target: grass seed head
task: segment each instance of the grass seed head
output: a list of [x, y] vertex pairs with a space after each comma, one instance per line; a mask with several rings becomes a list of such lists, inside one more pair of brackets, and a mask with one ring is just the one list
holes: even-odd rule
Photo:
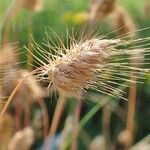
[[114, 10], [115, 11], [111, 14], [110, 18], [114, 28], [116, 29], [119, 35], [127, 35], [129, 36], [125, 36], [129, 39], [133, 39], [137, 38], [137, 31], [136, 33], [137, 29], [136, 26], [129, 14], [123, 7], [118, 5]]
[[39, 85], [36, 79], [33, 75], [28, 76], [29, 73], [27, 70], [20, 70], [20, 71], [17, 76], [15, 76], [14, 80], [11, 81], [15, 84], [14, 85], [13, 87], [15, 87], [22, 79], [26, 78], [27, 75], [28, 77], [25, 81], [24, 81], [22, 85], [18, 91], [18, 93], [17, 98], [18, 96], [20, 100], [22, 100], [21, 104], [22, 104], [24, 107], [25, 103], [29, 103], [30, 104], [34, 102], [36, 101], [34, 100], [38, 100], [40, 99], [46, 95], [46, 93], [43, 88]]
[[43, 74], [47, 74], [50, 81], [49, 87], [55, 91], [57, 91], [66, 95], [66, 96], [77, 95], [79, 94], [81, 90], [89, 88], [92, 83], [96, 82], [96, 76], [98, 73], [100, 68], [103, 67], [108, 56], [107, 52], [113, 44], [117, 43], [120, 40], [106, 40], [93, 39], [89, 40], [86, 40], [86, 41], [82, 43], [80, 42], [71, 46], [70, 50], [67, 51], [67, 53], [62, 55], [62, 57], [58, 56], [55, 60], [51, 61], [46, 65], [42, 67]]
[[[19, 70], [19, 69], [16, 71], [12, 71], [12, 72], [8, 70], [6, 75], [4, 76], [3, 81], [2, 93], [3, 97], [9, 97], [9, 96], [13, 90], [22, 79], [26, 78], [22, 85], [19, 89], [14, 99], [19, 99], [20, 106], [24, 109], [26, 105], [27, 104], [31, 104], [35, 102], [37, 101], [35, 100], [40, 100], [42, 98], [47, 95], [47, 94], [46, 90], [44, 90], [37, 81], [37, 80], [34, 75], [29, 75], [30, 73], [26, 70]], [[29, 76], [28, 77], [28, 78], [25, 77]]]
[[[36, 80], [36, 78], [32, 75], [30, 75], [24, 82], [22, 86], [19, 90], [18, 92], [19, 94], [20, 99], [24, 99], [26, 101], [27, 99], [29, 103], [32, 103], [34, 99], [35, 100], [39, 99], [45, 96], [46, 94], [46, 93], [38, 83]], [[21, 70], [20, 73], [19, 77], [17, 79], [16, 83], [17, 83], [21, 80], [27, 76], [28, 76], [29, 72], [26, 70]]]
[[90, 10], [90, 20], [95, 21], [93, 22], [97, 22], [100, 21], [104, 18], [114, 10], [116, 4], [116, 0], [92, 0], [92, 2]]
[[46, 39], [46, 44], [43, 45], [48, 47], [50, 51], [47, 51], [36, 43], [37, 49], [35, 49], [40, 58], [36, 55], [32, 53], [35, 63], [41, 67], [37, 67], [38, 71], [37, 76], [39, 79], [48, 83], [48, 87], [50, 90], [50, 92], [57, 92], [67, 97], [75, 96], [79, 96], [80, 92], [83, 90], [91, 89], [98, 92], [115, 97], [124, 99], [126, 100], [123, 96], [125, 93], [123, 89], [127, 88], [129, 85], [129, 83], [136, 83], [132, 80], [136, 74], [137, 76], [137, 83], [143, 83], [145, 73], [149, 71], [149, 69], [145, 69], [139, 68], [143, 65], [150, 63], [143, 61], [144, 56], [149, 56], [150, 49], [141, 48], [144, 43], [149, 41], [149, 37], [142, 39], [128, 40], [112, 39], [103, 39], [87, 37], [87, 38], [77, 41], [71, 38], [71, 44], [66, 47], [64, 46], [62, 41], [57, 37], [62, 47], [52, 46]]

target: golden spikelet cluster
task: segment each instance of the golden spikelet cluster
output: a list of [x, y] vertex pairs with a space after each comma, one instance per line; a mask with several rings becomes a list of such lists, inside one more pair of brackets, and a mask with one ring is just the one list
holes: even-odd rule
[[[26, 70], [24, 70], [20, 69], [17, 62], [18, 62], [18, 57], [16, 53], [15, 55], [15, 50], [12, 46], [8, 45], [6, 45], [0, 49], [0, 67], [1, 65], [0, 72], [0, 92], [1, 98], [3, 98], [8, 97], [19, 82], [29, 74], [31, 74]], [[16, 97], [25, 102], [30, 103], [34, 102], [34, 100], [40, 99], [46, 95], [46, 93], [43, 89], [37, 82], [36, 78], [32, 75], [30, 75], [24, 82], [22, 86], [19, 90], [16, 96]]]
[[114, 10], [116, 2], [116, 0], [92, 0], [92, 3], [90, 9], [90, 20], [96, 22], [101, 21], [103, 19]]
[[[32, 75], [30, 75], [24, 82], [21, 88], [19, 89], [18, 94], [19, 94], [18, 96], [22, 99], [26, 100], [31, 103], [32, 103], [33, 99], [34, 100], [40, 99], [46, 95], [46, 91], [45, 93], [44, 91], [37, 82], [35, 77]], [[20, 74], [18, 77], [17, 79], [16, 77], [17, 81], [15, 83], [17, 84], [18, 82], [30, 74], [29, 73], [27, 70], [22, 70], [21, 69]]]
[[130, 16], [127, 10], [122, 6], [115, 0], [93, 0], [93, 3], [91, 4], [89, 16], [90, 16], [90, 20], [89, 20], [93, 25], [93, 22], [96, 23], [103, 20], [108, 17], [109, 17], [110, 21], [107, 22], [118, 32], [118, 35], [124, 35], [128, 34], [130, 36], [126, 36], [126, 38], [131, 39], [135, 39], [137, 36], [137, 30], [136, 26], [134, 22]]
[[[46, 93], [43, 88], [39, 85], [36, 79], [33, 75], [30, 75], [23, 83], [21, 87], [19, 89], [16, 95], [15, 100], [16, 98], [20, 100], [20, 107], [21, 105], [23, 109], [26, 104], [31, 104], [35, 102], [37, 100], [39, 100], [46, 95]], [[5, 83], [4, 86], [6, 90], [4, 94], [9, 96], [10, 94], [17, 85], [22, 79], [27, 77], [29, 74], [30, 73], [26, 70], [19, 70], [17, 73], [7, 74], [4, 79], [5, 79]]]
[[43, 77], [43, 74], [48, 75], [47, 79], [50, 80], [49, 87], [55, 91], [57, 91], [60, 93], [62, 93], [67, 96], [74, 95], [78, 95], [82, 89], [87, 89], [96, 82], [96, 76], [101, 68], [100, 67], [105, 65], [105, 60], [108, 56], [107, 52], [111, 46], [112, 45], [118, 42], [118, 40], [106, 40], [92, 39], [85, 41], [85, 42], [72, 45], [71, 49], [65, 54], [62, 54], [62, 57], [57, 56], [55, 60], [48, 62], [50, 63], [41, 67], [41, 74]]
[[24, 128], [23, 130], [19, 131], [14, 135], [9, 144], [8, 149], [9, 150], [21, 150], [19, 149], [24, 150], [29, 150], [31, 147], [34, 141], [34, 133], [32, 128], [28, 127]]
[[[131, 45], [137, 41], [132, 40], [131, 43], [123, 41], [119, 39], [113, 39], [115, 40], [107, 39], [103, 39], [93, 38], [91, 39], [87, 39], [84, 41], [75, 42], [71, 45], [69, 49], [64, 49], [65, 53], [62, 49], [57, 50], [57, 54], [52, 54], [46, 51], [41, 49], [38, 53], [44, 60], [39, 59], [33, 53], [34, 61], [40, 66], [38, 69], [38, 78], [49, 83], [49, 87], [50, 91], [57, 91], [61, 94], [67, 97], [74, 96], [78, 96], [82, 90], [93, 89], [104, 94], [111, 95], [112, 92], [114, 97], [122, 97], [123, 91], [119, 89], [115, 88], [115, 86], [122, 85], [117, 81], [131, 82], [130, 77], [131, 69], [133, 72], [137, 72], [142, 75], [144, 70], [137, 67], [131, 67], [131, 63], [140, 63], [131, 61], [131, 57], [137, 57], [133, 54], [141, 52], [141, 50], [132, 48], [132, 51], [128, 46], [128, 50], [125, 46], [122, 50], [118, 48], [122, 45]], [[143, 59], [143, 56], [138, 56], [138, 59]], [[126, 87], [127, 85], [122, 84]], [[140, 39], [139, 42], [140, 44]]]

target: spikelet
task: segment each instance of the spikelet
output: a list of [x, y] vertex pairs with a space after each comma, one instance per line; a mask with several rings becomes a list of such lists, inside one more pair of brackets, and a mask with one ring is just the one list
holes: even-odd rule
[[43, 7], [43, 0], [24, 0], [24, 2], [23, 6], [28, 9], [32, 11], [41, 11]]
[[11, 139], [12, 136], [14, 131], [14, 122], [13, 118], [9, 113], [5, 113], [4, 117], [3, 117], [1, 121], [0, 119], [0, 141], [1, 147], [4, 143], [5, 144], [7, 145]]
[[90, 10], [90, 20], [96, 22], [98, 22], [102, 20], [103, 19], [114, 10], [116, 4], [116, 0], [92, 0], [92, 2]]
[[118, 40], [107, 40], [91, 39], [93, 40], [88, 40], [83, 43], [79, 43], [74, 45], [73, 44], [71, 48], [64, 56], [62, 53], [62, 57], [56, 57], [55, 61], [50, 61], [50, 63], [46, 65], [41, 68], [43, 73], [42, 74], [48, 75], [48, 78], [50, 81], [49, 87], [54, 91], [57, 91], [66, 95], [66, 96], [73, 95], [78, 95], [82, 89], [88, 89], [92, 83], [92, 81], [96, 82], [96, 76], [98, 73], [98, 69], [105, 64], [105, 60], [107, 57], [107, 51], [110, 45], [111, 45], [118, 42]]
[[18, 131], [11, 140], [9, 144], [9, 145], [8, 149], [11, 150], [21, 150], [19, 149], [24, 150], [29, 150], [31, 147], [34, 141], [34, 133], [31, 127], [27, 127], [25, 128], [21, 131]]
[[[31, 75], [30, 75], [23, 84], [19, 91], [19, 95], [21, 95], [18, 97], [29, 100], [29, 102], [32, 102], [32, 100], [36, 100], [41, 98], [45, 96], [46, 95], [44, 91], [37, 82], [35, 77]], [[27, 70], [22, 70], [20, 71], [20, 75], [18, 81], [18, 82], [22, 79], [26, 77], [29, 73]]]
[[137, 29], [136, 26], [129, 14], [126, 9], [121, 6], [117, 5], [114, 10], [110, 17], [111, 21], [110, 21], [113, 26], [113, 28], [115, 28], [119, 35], [129, 35], [127, 36], [125, 37], [129, 39], [133, 39], [137, 38], [137, 31], [136, 33]]
[[[132, 82], [129, 77], [130, 77], [131, 70], [140, 74], [144, 74], [144, 69], [137, 68], [131, 66], [132, 62], [131, 56], [136, 53], [140, 53], [138, 52], [142, 50], [132, 49], [132, 52], [129, 47], [128, 48], [124, 47], [123, 49], [118, 48], [122, 45], [127, 45], [128, 42], [123, 41], [119, 39], [110, 40], [104, 39], [93, 38], [88, 40], [78, 42], [76, 41], [71, 45], [69, 49], [62, 48], [55, 50], [58, 55], [54, 55], [42, 49], [38, 53], [44, 60], [39, 59], [36, 55], [33, 54], [36, 63], [42, 67], [37, 68], [39, 69], [38, 78], [49, 83], [50, 92], [54, 91], [54, 92], [58, 91], [59, 93], [64, 95], [67, 97], [74, 96], [78, 96], [82, 90], [91, 89], [95, 90], [104, 94], [111, 95], [113, 92], [113, 96], [122, 98], [123, 91], [119, 89], [115, 88], [115, 86], [123, 85], [123, 86], [127, 87], [127, 83]], [[126, 82], [125, 85], [119, 82], [121, 81]], [[149, 55], [149, 50], [147, 51], [147, 55]], [[130, 41], [134, 43], [137, 41]], [[50, 45], [47, 46], [51, 49]], [[108, 78], [108, 74], [111, 76]], [[65, 52], [64, 54], [63, 49]]]
[[[33, 75], [30, 75], [23, 83], [23, 84], [18, 91], [17, 95], [17, 99], [18, 97], [21, 101], [21, 105], [23, 106], [23, 109], [26, 102], [27, 103], [31, 104], [37, 100], [38, 100], [45, 96], [46, 94], [46, 93], [38, 83], [36, 79]], [[16, 73], [18, 74], [14, 74], [10, 76], [9, 75], [9, 74], [5, 76], [6, 83], [5, 85], [5, 89], [8, 89], [10, 93], [8, 94], [12, 93], [11, 92], [22, 79], [26, 77], [29, 73], [27, 70], [18, 70], [20, 71]], [[7, 84], [8, 79], [9, 81]], [[14, 76], [13, 77], [13, 78], [10, 77]]]

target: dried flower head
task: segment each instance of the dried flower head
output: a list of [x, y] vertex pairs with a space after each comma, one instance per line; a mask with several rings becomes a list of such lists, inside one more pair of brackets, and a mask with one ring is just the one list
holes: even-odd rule
[[97, 22], [100, 21], [114, 10], [116, 2], [116, 0], [92, 0], [90, 11], [90, 20], [95, 21], [93, 22]]
[[[46, 60], [43, 61], [33, 54], [36, 62], [41, 66], [38, 77], [42, 80], [48, 81], [50, 90], [57, 91], [61, 94], [65, 95], [67, 97], [73, 96], [77, 96], [81, 91], [81, 90], [92, 89], [96, 90], [105, 94], [111, 95], [111, 92], [114, 92], [114, 96], [121, 97], [123, 91], [114, 87], [122, 84], [117, 81], [133, 82], [129, 80], [131, 70], [138, 72], [142, 74], [143, 69], [131, 67], [129, 64], [133, 62], [129, 62], [131, 57], [135, 53], [139, 53], [139, 50], [135, 49], [131, 50], [124, 47], [123, 49], [119, 49], [119, 46], [126, 44], [126, 43], [118, 39], [111, 40], [94, 38], [80, 42], [76, 42], [70, 46], [70, 49], [65, 49], [65, 53], [63, 53], [63, 49], [58, 50], [60, 51], [54, 50], [60, 55], [54, 55], [44, 50], [38, 52], [41, 57]], [[110, 77], [107, 76], [110, 74]], [[135, 41], [131, 41], [134, 43]], [[50, 56], [52, 59], [51, 61]]]
[[8, 149], [11, 150], [21, 150], [19, 149], [24, 150], [29, 150], [32, 145], [34, 141], [34, 133], [31, 127], [27, 127], [25, 128], [21, 131], [18, 131], [11, 140], [9, 144], [9, 145]]
[[[19, 97], [23, 99], [28, 100], [30, 102], [32, 102], [32, 100], [36, 100], [41, 98], [45, 96], [46, 94], [46, 93], [38, 83], [36, 79], [33, 75], [30, 75], [24, 82], [22, 86], [19, 90], [18, 93], [19, 93]], [[20, 74], [17, 80], [18, 82], [16, 82], [17, 84], [20, 80], [26, 77], [29, 73], [27, 70], [22, 70], [21, 69]]]
[[[44, 89], [40, 86], [35, 77], [36, 76], [30, 75], [23, 83], [19, 90], [18, 91], [16, 95], [16, 98], [20, 100], [21, 101], [21, 105], [23, 105], [23, 109], [26, 103], [30, 104], [34, 102], [36, 101], [34, 100], [38, 100], [40, 99], [46, 95], [46, 91], [44, 91]], [[10, 94], [12, 91], [20, 81], [24, 78], [26, 78], [27, 75], [28, 77], [29, 72], [26, 70], [19, 70], [15, 75], [14, 73], [6, 75], [4, 79], [6, 80], [4, 88], [5, 88], [7, 92], [8, 91], [5, 95], [10, 95]]]
[[57, 58], [49, 63], [49, 64], [42, 67], [43, 72], [48, 75], [48, 78], [50, 81], [49, 87], [53, 89], [54, 91], [58, 91], [59, 93], [63, 93], [67, 96], [76, 94], [78, 95], [82, 89], [87, 89], [92, 85], [93, 85], [96, 80], [96, 75], [97, 77], [100, 67], [100, 66], [104, 66], [107, 55], [106, 51], [107, 51], [109, 46], [113, 44], [118, 42], [118, 40], [105, 40], [91, 39], [93, 40], [88, 40], [83, 43], [76, 44], [72, 46], [71, 50], [61, 57], [55, 57]]

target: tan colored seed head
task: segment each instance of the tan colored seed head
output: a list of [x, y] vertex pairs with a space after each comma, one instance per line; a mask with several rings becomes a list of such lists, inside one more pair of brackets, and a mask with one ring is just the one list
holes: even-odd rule
[[97, 22], [100, 21], [104, 18], [114, 10], [116, 4], [116, 0], [92, 0], [92, 2], [90, 10], [90, 20], [95, 21], [93, 22]]
[[18, 78], [16, 83], [17, 83], [21, 80], [27, 76], [29, 77], [24, 81], [24, 82], [21, 88], [20, 87], [18, 94], [19, 92], [19, 97], [22, 99], [29, 101], [31, 104], [33, 100], [36, 100], [41, 98], [45, 96], [46, 94], [42, 88], [38, 83], [36, 80], [36, 78], [32, 75], [28, 76], [29, 74], [30, 73], [26, 70], [22, 70], [21, 69], [20, 74]]
[[47, 95], [47, 91], [43, 89], [37, 81], [34, 75], [29, 75], [30, 73], [26, 70], [18, 70], [16, 71], [8, 71], [6, 75], [5, 74], [3, 81], [4, 79], [2, 90], [2, 96], [5, 97], [9, 97], [9, 96], [13, 90], [22, 79], [26, 79], [25, 80], [22, 85], [19, 89], [14, 99], [18, 99], [20, 104], [20, 106], [23, 110], [25, 107], [25, 106], [29, 104], [29, 105], [33, 103]]
[[103, 67], [105, 63], [105, 59], [106, 59], [108, 55], [107, 51], [112, 45], [113, 44], [118, 42], [118, 40], [106, 40], [92, 39], [86, 41], [82, 43], [75, 44], [70, 48], [72, 49], [68, 50], [66, 54], [62, 55], [62, 57], [55, 57], [57, 58], [49, 63], [49, 64], [42, 67], [44, 74], [47, 74], [50, 81], [50, 85], [49, 86], [52, 90], [57, 91], [66, 95], [67, 96], [77, 95], [79, 94], [81, 90], [89, 88], [92, 83], [96, 82], [96, 76], [101, 66]]

